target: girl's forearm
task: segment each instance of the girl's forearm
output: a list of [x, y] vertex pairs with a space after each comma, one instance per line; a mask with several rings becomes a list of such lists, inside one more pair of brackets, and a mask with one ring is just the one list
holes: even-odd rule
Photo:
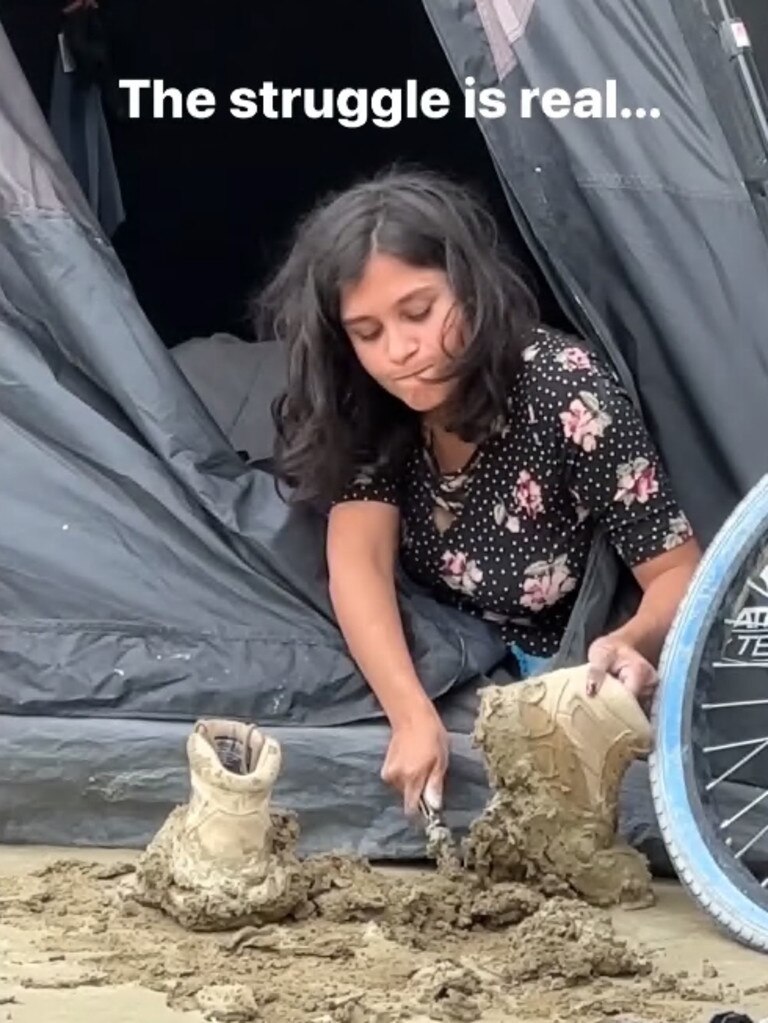
[[614, 637], [627, 643], [653, 664], [657, 665], [667, 636], [677, 611], [686, 593], [694, 568], [689, 565], [680, 565], [664, 572], [651, 582], [644, 593], [636, 614], [623, 625], [612, 633]]

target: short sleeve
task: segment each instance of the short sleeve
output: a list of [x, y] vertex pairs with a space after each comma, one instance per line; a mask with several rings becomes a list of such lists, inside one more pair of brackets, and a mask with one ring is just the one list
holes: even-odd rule
[[383, 471], [371, 469], [363, 469], [357, 472], [333, 504], [339, 504], [354, 501], [362, 501], [379, 502], [396, 506], [400, 505], [400, 488], [396, 480], [389, 474]]
[[678, 546], [693, 536], [692, 528], [676, 496], [662, 460], [636, 406], [614, 372], [599, 356], [569, 339], [546, 353], [540, 352], [533, 380], [534, 404], [546, 407], [546, 419], [578, 517], [591, 516], [606, 532], [615, 549], [630, 568], [636, 566]]

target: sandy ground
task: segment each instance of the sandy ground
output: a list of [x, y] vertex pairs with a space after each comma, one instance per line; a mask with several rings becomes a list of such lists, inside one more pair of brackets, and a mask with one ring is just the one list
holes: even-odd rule
[[[768, 958], [741, 947], [720, 934], [707, 917], [675, 883], [656, 885], [657, 906], [636, 911], [616, 910], [611, 913], [618, 934], [650, 952], [655, 963], [670, 975], [687, 974], [690, 986], [714, 997], [710, 1001], [670, 1001], [668, 1019], [709, 1020], [714, 1013], [727, 1009], [747, 1012], [755, 1022], [768, 1019]], [[83, 967], [69, 949], [60, 955], [48, 943], [43, 951], [34, 929], [11, 926], [0, 905], [0, 1023], [76, 1023], [93, 1018], [115, 1023], [202, 1023], [204, 1016], [196, 1010], [178, 1012], [167, 1007], [165, 995], [133, 985], [46, 988], [49, 982], [61, 983], [70, 974], [75, 981]], [[63, 857], [72, 859], [74, 850], [4, 847], [0, 849], [0, 875], [4, 878], [37, 870]], [[135, 852], [88, 850], [74, 855], [85, 862], [106, 864], [135, 859]], [[532, 1023], [537, 1017], [521, 1010], [521, 1016], [484, 1014], [487, 1023], [515, 1022], [517, 1018]], [[613, 1019], [645, 1018], [644, 1005], [637, 1005], [637, 1012], [613, 1013]], [[549, 1010], [541, 1019], [567, 1018], [570, 1013], [561, 996], [558, 1017]], [[585, 998], [583, 987], [573, 992], [573, 1009]], [[652, 1016], [664, 1019], [664, 1011], [660, 1003]]]

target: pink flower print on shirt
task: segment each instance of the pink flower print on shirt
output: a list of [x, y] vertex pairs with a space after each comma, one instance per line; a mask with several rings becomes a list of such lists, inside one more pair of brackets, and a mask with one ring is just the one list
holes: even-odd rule
[[664, 549], [671, 550], [681, 545], [693, 537], [693, 531], [690, 523], [686, 515], [683, 512], [670, 518], [670, 528], [664, 539]]
[[510, 513], [504, 501], [499, 498], [494, 506], [493, 514], [495, 522], [509, 531], [513, 533], [520, 533], [521, 526], [519, 517]]
[[618, 487], [614, 497], [614, 501], [621, 501], [626, 507], [630, 507], [635, 501], [641, 504], [646, 504], [650, 497], [658, 493], [659, 489], [655, 467], [645, 457], [638, 457], [630, 463], [622, 463], [617, 470]]
[[515, 497], [518, 507], [530, 517], [534, 518], [544, 511], [541, 486], [528, 470], [522, 470], [518, 477], [515, 489]]
[[555, 357], [555, 361], [559, 363], [564, 369], [571, 371], [581, 370], [588, 371], [592, 371], [592, 362], [588, 353], [579, 347], [570, 346], [561, 350]]
[[567, 565], [567, 554], [562, 554], [550, 562], [542, 561], [531, 564], [526, 569], [521, 604], [536, 613], [555, 604], [575, 588], [576, 582]]
[[579, 525], [589, 516], [590, 512], [588, 508], [583, 503], [580, 495], [578, 491], [572, 488], [569, 492], [574, 502], [574, 509], [577, 521]]
[[441, 578], [450, 588], [461, 592], [467, 595], [473, 595], [484, 575], [474, 560], [468, 558], [465, 553], [447, 551], [443, 554], [442, 561]]
[[586, 451], [591, 452], [596, 449], [598, 438], [602, 438], [606, 429], [612, 421], [610, 414], [603, 410], [596, 395], [590, 392], [580, 392], [579, 397], [571, 401], [568, 410], [560, 413], [560, 419], [563, 425], [566, 438], [571, 440]]

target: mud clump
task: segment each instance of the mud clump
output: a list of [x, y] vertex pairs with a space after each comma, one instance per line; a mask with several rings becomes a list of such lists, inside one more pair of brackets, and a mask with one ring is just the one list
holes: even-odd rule
[[470, 872], [444, 874], [438, 871], [394, 878], [373, 869], [367, 861], [347, 855], [322, 855], [299, 860], [292, 845], [296, 835], [295, 822], [286, 814], [275, 814], [275, 827], [285, 843], [272, 855], [280, 878], [291, 877], [291, 885], [279, 885], [276, 898], [263, 883], [253, 887], [244, 882], [240, 892], [223, 893], [203, 888], [185, 889], [177, 885], [171, 872], [166, 842], [175, 838], [182, 816], [175, 818], [159, 842], [141, 857], [135, 875], [122, 888], [123, 900], [162, 910], [189, 931], [228, 931], [246, 928], [252, 932], [252, 948], [257, 943], [258, 929], [268, 924], [321, 918], [331, 923], [379, 921], [414, 931], [481, 928], [496, 929], [515, 924], [538, 909], [546, 896], [525, 885], [489, 881]]
[[[546, 681], [484, 690], [474, 738], [485, 757], [494, 798], [471, 828], [460, 859], [453, 849], [437, 850], [439, 870], [382, 872], [360, 858], [335, 854], [298, 858], [299, 825], [295, 815], [269, 808], [267, 796], [278, 762], [258, 760], [252, 786], [246, 753], [253, 741], [255, 755], [270, 748], [249, 729], [243, 742], [226, 726], [207, 729], [222, 756], [247, 766], [234, 782], [197, 735], [191, 741], [203, 760], [190, 803], [173, 811], [136, 865], [109, 869], [64, 861], [24, 879], [0, 879], [0, 900], [9, 921], [36, 934], [39, 947], [78, 964], [80, 972], [57, 973], [57, 985], [97, 983], [137, 983], [164, 993], [171, 1007], [198, 1011], [219, 1023], [405, 1023], [414, 1019], [469, 1021], [525, 1015], [553, 1018], [572, 1014], [562, 992], [582, 991], [580, 1019], [603, 1018], [640, 1003], [648, 1019], [655, 999], [667, 999], [646, 955], [619, 939], [603, 907], [615, 903], [646, 905], [652, 900], [648, 871], [642, 858], [615, 841], [618, 784], [630, 758], [643, 749], [643, 730], [625, 693], [608, 685], [606, 699], [588, 704], [582, 696], [583, 680], [572, 673], [553, 673]], [[664, 1000], [655, 1019], [685, 1019], [695, 1014], [689, 1007], [681, 1014]], [[257, 824], [258, 842], [252, 843], [243, 807]]]
[[161, 909], [187, 929], [195, 931], [226, 930], [242, 926], [274, 923], [290, 917], [301, 918], [307, 899], [310, 880], [294, 852], [299, 833], [297, 820], [293, 814], [273, 810], [271, 814], [272, 834], [272, 851], [266, 863], [260, 866], [255, 882], [246, 870], [222, 883], [218, 871], [209, 878], [206, 873], [208, 862], [201, 856], [193, 887], [180, 884], [173, 870], [176, 850], [190, 840], [185, 830], [186, 806], [179, 806], [171, 813], [141, 858], [134, 878], [125, 893], [142, 904]]
[[30, 937], [34, 961], [55, 956], [45, 979], [37, 969], [29, 985], [73, 987], [93, 983], [98, 969], [98, 984], [138, 984], [162, 993], [172, 1008], [201, 1011], [208, 1020], [257, 1020], [261, 1023], [403, 1023], [414, 1018], [449, 1021], [515, 1018], [567, 1018], [582, 1004], [600, 1008], [577, 1013], [580, 1023], [606, 1018], [616, 1006], [624, 1013], [641, 1004], [644, 1018], [668, 1021], [693, 1018], [697, 1008], [664, 985], [656, 985], [649, 957], [617, 937], [609, 915], [572, 896], [548, 896], [526, 885], [468, 877], [463, 889], [433, 871], [381, 872], [364, 862], [338, 856], [305, 860], [307, 892], [303, 918], [220, 931], [187, 931], [166, 914], [125, 897], [125, 876], [105, 876], [100, 867], [65, 860], [35, 874], [0, 879], [4, 922]]
[[252, 988], [244, 984], [219, 984], [203, 987], [198, 991], [195, 998], [197, 1006], [206, 1018], [213, 1023], [249, 1023], [263, 1019]]
[[559, 978], [570, 985], [598, 977], [613, 977], [646, 975], [651, 972], [650, 962], [617, 940], [612, 925], [607, 917], [596, 913], [582, 902], [557, 897], [546, 901], [514, 930], [513, 941], [516, 954], [505, 970], [508, 980], [525, 981], [544, 978]]
[[343, 857], [320, 857], [306, 860], [307, 871], [315, 877], [310, 889], [311, 908], [306, 912], [334, 922], [375, 920], [413, 932], [481, 929], [498, 930], [517, 923], [536, 911], [544, 900], [544, 896], [525, 886], [505, 883], [487, 885], [482, 879], [467, 873], [461, 877], [443, 875], [438, 872], [422, 873], [409, 877], [391, 877], [376, 871], [363, 861], [350, 860]]
[[[562, 712], [541, 704], [553, 694], [536, 682], [507, 688], [489, 687], [484, 691], [473, 738], [483, 751], [494, 795], [483, 813], [472, 825], [466, 843], [466, 863], [475, 872], [494, 881], [502, 880], [547, 886], [563, 884], [595, 906], [649, 906], [654, 900], [646, 858], [617, 838], [618, 788], [629, 761], [639, 752], [633, 734], [620, 718], [609, 732], [603, 720], [592, 726], [588, 716], [592, 712], [579, 677], [577, 686], [563, 673]], [[599, 708], [604, 716], [611, 715], [604, 705]]]
[[490, 1008], [492, 1001], [484, 990], [482, 980], [478, 972], [454, 962], [438, 961], [417, 971], [409, 980], [409, 992], [414, 1006], [427, 1013], [431, 1019], [471, 1023], [480, 1019], [485, 1009]]

